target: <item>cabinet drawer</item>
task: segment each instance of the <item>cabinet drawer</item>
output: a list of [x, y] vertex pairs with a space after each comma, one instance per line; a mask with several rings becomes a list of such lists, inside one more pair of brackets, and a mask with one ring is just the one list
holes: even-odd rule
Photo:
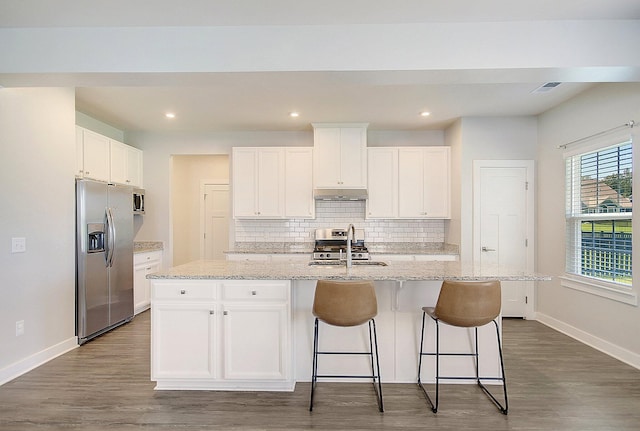
[[162, 251], [152, 251], [148, 252], [138, 253], [134, 254], [134, 265], [146, 264], [147, 263], [160, 261], [162, 258]]
[[184, 283], [174, 282], [176, 283], [153, 283], [153, 298], [162, 300], [166, 299], [177, 300], [181, 299], [188, 300], [211, 299], [216, 299], [216, 287], [215, 283], [197, 284], [191, 284], [194, 282]]
[[286, 301], [289, 297], [289, 281], [261, 282], [249, 282], [239, 281], [231, 282], [227, 281], [222, 283], [222, 296], [223, 300], [275, 300]]

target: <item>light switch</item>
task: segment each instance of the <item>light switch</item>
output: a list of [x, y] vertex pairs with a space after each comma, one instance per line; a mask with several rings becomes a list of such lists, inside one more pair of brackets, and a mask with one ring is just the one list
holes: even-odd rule
[[22, 237], [15, 237], [13, 238], [12, 239], [12, 245], [11, 252], [14, 253], [22, 253], [26, 252], [26, 238]]

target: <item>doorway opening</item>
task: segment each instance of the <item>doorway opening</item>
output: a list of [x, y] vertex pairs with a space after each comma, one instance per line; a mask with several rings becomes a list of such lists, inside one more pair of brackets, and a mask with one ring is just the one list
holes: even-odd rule
[[215, 194], [216, 208], [215, 233], [213, 237], [209, 236], [210, 240], [215, 240], [215, 249], [224, 251], [228, 249], [230, 244], [229, 231], [229, 224], [231, 219], [229, 195], [229, 155], [172, 155], [171, 194], [173, 265], [178, 265], [205, 258], [206, 247], [203, 238], [206, 233], [204, 200], [203, 194], [208, 186], [226, 187], [226, 198], [223, 191]]

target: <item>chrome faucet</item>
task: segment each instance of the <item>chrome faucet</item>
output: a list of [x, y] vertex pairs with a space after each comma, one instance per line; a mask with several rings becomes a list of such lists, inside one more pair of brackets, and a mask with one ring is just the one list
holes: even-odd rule
[[346, 264], [347, 268], [351, 268], [352, 266], [352, 243], [355, 239], [355, 228], [353, 224], [349, 224], [348, 228], [347, 229], [347, 237]]

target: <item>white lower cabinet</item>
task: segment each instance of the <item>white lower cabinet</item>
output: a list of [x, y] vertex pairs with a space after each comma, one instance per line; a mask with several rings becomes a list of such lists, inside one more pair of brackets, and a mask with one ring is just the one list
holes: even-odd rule
[[262, 380], [282, 380], [286, 379], [289, 366], [287, 355], [287, 350], [282, 347], [287, 344], [287, 328], [288, 314], [286, 305], [270, 304], [247, 304], [235, 303], [225, 305], [223, 313], [224, 341], [223, 340], [224, 358], [223, 375], [225, 379]]
[[137, 314], [148, 309], [150, 306], [151, 293], [150, 280], [146, 279], [146, 275], [159, 271], [162, 267], [162, 251], [150, 251], [141, 253], [134, 254], [134, 313]]
[[215, 303], [202, 303], [194, 303], [190, 302], [182, 303], [175, 302], [161, 303], [155, 306], [153, 312], [153, 319], [154, 333], [163, 335], [152, 338], [153, 358], [152, 378], [158, 380], [163, 378], [200, 379], [216, 378], [216, 361], [217, 331]]
[[292, 391], [294, 386], [292, 366], [291, 305], [291, 281], [215, 280], [152, 280], [152, 379], [157, 382], [157, 389], [262, 390], [279, 391]]

